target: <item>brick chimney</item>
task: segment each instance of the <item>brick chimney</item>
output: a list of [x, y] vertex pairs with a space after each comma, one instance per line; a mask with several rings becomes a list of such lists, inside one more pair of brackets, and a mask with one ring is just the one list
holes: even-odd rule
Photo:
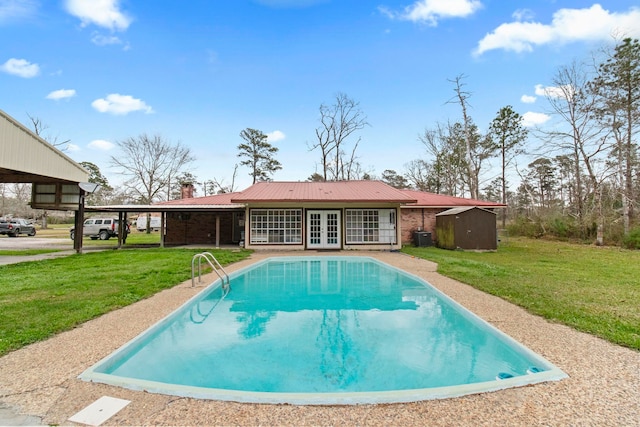
[[194, 185], [190, 182], [186, 182], [181, 184], [181, 199], [193, 198], [194, 189]]

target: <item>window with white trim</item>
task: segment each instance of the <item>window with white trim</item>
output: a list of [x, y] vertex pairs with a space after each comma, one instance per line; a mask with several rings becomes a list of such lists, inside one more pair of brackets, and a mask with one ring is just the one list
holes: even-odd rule
[[250, 213], [250, 244], [298, 244], [302, 243], [302, 209], [252, 209]]
[[371, 243], [396, 243], [396, 213], [395, 209], [345, 209], [345, 222], [346, 244]]

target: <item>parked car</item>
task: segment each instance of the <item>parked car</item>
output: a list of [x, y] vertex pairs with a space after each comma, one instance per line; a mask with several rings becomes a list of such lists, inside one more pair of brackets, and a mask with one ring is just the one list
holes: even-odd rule
[[5, 234], [11, 237], [17, 237], [21, 234], [25, 234], [29, 236], [36, 236], [36, 231], [35, 226], [29, 221], [25, 219], [18, 218], [14, 218], [8, 220], [0, 221], [0, 234]]
[[[138, 217], [136, 221], [136, 227], [139, 232], [146, 231], [147, 223], [147, 216], [143, 215]], [[150, 227], [151, 231], [159, 231], [161, 227], [161, 218], [158, 216], [150, 216]]]
[[[88, 236], [93, 240], [99, 239], [102, 240], [107, 240], [112, 237], [117, 237], [118, 235], [119, 220], [114, 218], [89, 218], [83, 224], [83, 236]], [[126, 238], [130, 231], [130, 227], [126, 223], [123, 232], [123, 238], [126, 242]], [[70, 228], [70, 238], [73, 240], [75, 236], [75, 228]]]

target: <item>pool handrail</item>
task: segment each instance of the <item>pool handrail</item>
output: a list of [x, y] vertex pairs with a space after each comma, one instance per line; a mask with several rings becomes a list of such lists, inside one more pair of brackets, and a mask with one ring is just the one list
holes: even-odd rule
[[[222, 287], [227, 293], [230, 288], [230, 281], [229, 276], [214, 255], [209, 252], [203, 252], [195, 255], [192, 259], [192, 287], [196, 286], [195, 285], [195, 266], [196, 258], [198, 261], [198, 278], [201, 283], [201, 264], [203, 259], [209, 264], [213, 271], [217, 274], [220, 279], [222, 283]], [[223, 275], [219, 272], [222, 271]]]

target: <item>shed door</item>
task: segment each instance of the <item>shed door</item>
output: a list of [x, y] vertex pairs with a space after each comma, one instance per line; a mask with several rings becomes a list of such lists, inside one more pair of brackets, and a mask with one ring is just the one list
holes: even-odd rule
[[341, 238], [340, 211], [332, 210], [328, 211], [320, 210], [311, 210], [307, 212], [307, 249], [340, 249], [341, 245]]

